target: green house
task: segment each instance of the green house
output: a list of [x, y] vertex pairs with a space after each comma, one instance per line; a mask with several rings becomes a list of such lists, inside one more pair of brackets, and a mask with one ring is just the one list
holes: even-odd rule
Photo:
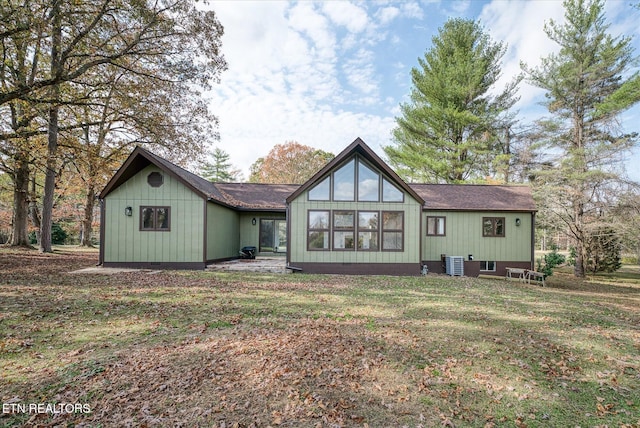
[[102, 208], [100, 262], [105, 267], [133, 267], [203, 269], [208, 263], [238, 258], [243, 247], [255, 247], [257, 255], [279, 255], [286, 258], [287, 267], [295, 271], [323, 273], [417, 275], [424, 271], [445, 273], [451, 260], [461, 263], [465, 275], [491, 274], [504, 275], [506, 267], [532, 269], [535, 216], [536, 211], [529, 187], [523, 186], [494, 186], [407, 184], [360, 139], [357, 139], [303, 185], [281, 185], [242, 183], [211, 183], [141, 148], [136, 148], [100, 194]]

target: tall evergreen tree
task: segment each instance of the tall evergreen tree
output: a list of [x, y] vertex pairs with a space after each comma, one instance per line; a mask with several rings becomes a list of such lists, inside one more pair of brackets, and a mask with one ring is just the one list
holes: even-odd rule
[[491, 94], [500, 76], [500, 62], [506, 47], [501, 43], [493, 42], [476, 21], [461, 19], [451, 19], [439, 30], [439, 34], [432, 39], [433, 46], [418, 60], [420, 67], [411, 69], [412, 82], [411, 101], [401, 105], [402, 116], [396, 118], [397, 126], [393, 132], [393, 144], [384, 148], [391, 164], [409, 181], [421, 181], [454, 183], [481, 178], [491, 175], [496, 165], [493, 161], [496, 155], [509, 154], [501, 145], [508, 144], [507, 131], [513, 119], [507, 112], [517, 100], [514, 95], [519, 79], [514, 80], [497, 96]]
[[201, 175], [210, 182], [230, 182], [237, 179], [237, 173], [232, 169], [232, 165], [229, 161], [230, 159], [230, 155], [220, 148], [216, 147], [214, 151], [211, 153], [212, 161], [204, 163], [201, 169]]
[[[523, 67], [530, 82], [546, 91], [546, 105], [552, 117], [539, 123], [546, 132], [544, 139], [553, 167], [536, 175], [541, 213], [557, 224], [564, 224], [575, 242], [576, 252], [575, 275], [583, 278], [589, 257], [587, 239], [602, 223], [603, 216], [609, 211], [606, 195], [619, 181], [623, 156], [637, 141], [636, 134], [625, 134], [617, 125], [616, 116], [633, 103], [629, 101], [622, 103], [610, 102], [624, 85], [624, 76], [633, 61], [630, 39], [626, 37], [613, 37], [607, 33], [602, 1], [564, 0], [566, 22], [562, 24], [551, 21], [545, 25], [546, 35], [560, 46], [560, 51], [543, 59], [540, 67], [532, 69]], [[598, 106], [606, 104], [606, 109], [598, 110]]]

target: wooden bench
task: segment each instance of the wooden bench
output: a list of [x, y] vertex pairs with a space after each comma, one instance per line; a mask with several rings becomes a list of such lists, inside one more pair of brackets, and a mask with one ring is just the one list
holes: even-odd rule
[[534, 271], [529, 270], [526, 274], [527, 281], [530, 285], [532, 279], [538, 282], [538, 284], [544, 287], [545, 285], [545, 275], [542, 273]]
[[526, 274], [526, 269], [518, 268], [514, 268], [506, 267], [506, 278], [508, 279], [517, 278], [519, 281], [524, 282], [526, 278], [525, 276]]

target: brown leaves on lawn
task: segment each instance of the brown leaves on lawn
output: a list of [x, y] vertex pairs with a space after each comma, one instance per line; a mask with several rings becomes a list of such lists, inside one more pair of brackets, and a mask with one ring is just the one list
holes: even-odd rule
[[121, 356], [102, 372], [91, 378], [91, 384], [67, 390], [57, 400], [73, 400], [88, 389], [102, 395], [88, 421], [100, 422], [103, 426], [168, 425], [180, 426], [180, 421], [185, 419], [203, 424], [250, 426], [286, 425], [307, 426], [322, 425], [343, 426], [363, 423], [367, 415], [367, 407], [383, 407], [386, 412], [401, 411], [400, 400], [387, 399], [395, 393], [385, 386], [386, 361], [373, 338], [366, 342], [367, 331], [362, 321], [341, 322], [329, 319], [305, 319], [283, 331], [257, 328], [251, 331], [233, 331], [175, 347], [162, 347]]
[[2, 372], [0, 379], [0, 399], [18, 402], [88, 403], [93, 413], [80, 415], [0, 416], [0, 425], [138, 427], [149, 426], [272, 427], [487, 426], [639, 426], [637, 393], [640, 371], [637, 297], [633, 293], [617, 294], [615, 304], [570, 290], [439, 276], [416, 278], [293, 275], [221, 274], [194, 272], [134, 272], [108, 276], [68, 275], [69, 270], [94, 264], [97, 253], [40, 255], [36, 252], [0, 251], [0, 312]]

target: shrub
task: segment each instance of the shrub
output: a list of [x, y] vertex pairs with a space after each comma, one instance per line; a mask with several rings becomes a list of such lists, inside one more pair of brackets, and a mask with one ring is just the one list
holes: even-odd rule
[[605, 226], [598, 229], [590, 236], [586, 244], [587, 254], [587, 269], [593, 273], [602, 272], [611, 273], [617, 271], [621, 266], [621, 248], [622, 250], [621, 240], [613, 228]]
[[52, 244], [60, 245], [64, 244], [68, 236], [67, 232], [65, 231], [59, 223], [52, 223], [51, 238]]
[[[68, 238], [68, 235], [64, 228], [57, 222], [52, 223], [51, 238], [52, 244], [61, 245], [65, 244]], [[36, 231], [31, 231], [28, 236], [29, 242], [33, 245], [38, 244], [37, 238]]]
[[[557, 247], [554, 247], [553, 251], [549, 253], [545, 254], [544, 258], [537, 259], [537, 270], [545, 275], [545, 277], [552, 275], [554, 268], [563, 264], [566, 262], [566, 258], [564, 255], [557, 253]], [[544, 259], [544, 265], [542, 263]]]

